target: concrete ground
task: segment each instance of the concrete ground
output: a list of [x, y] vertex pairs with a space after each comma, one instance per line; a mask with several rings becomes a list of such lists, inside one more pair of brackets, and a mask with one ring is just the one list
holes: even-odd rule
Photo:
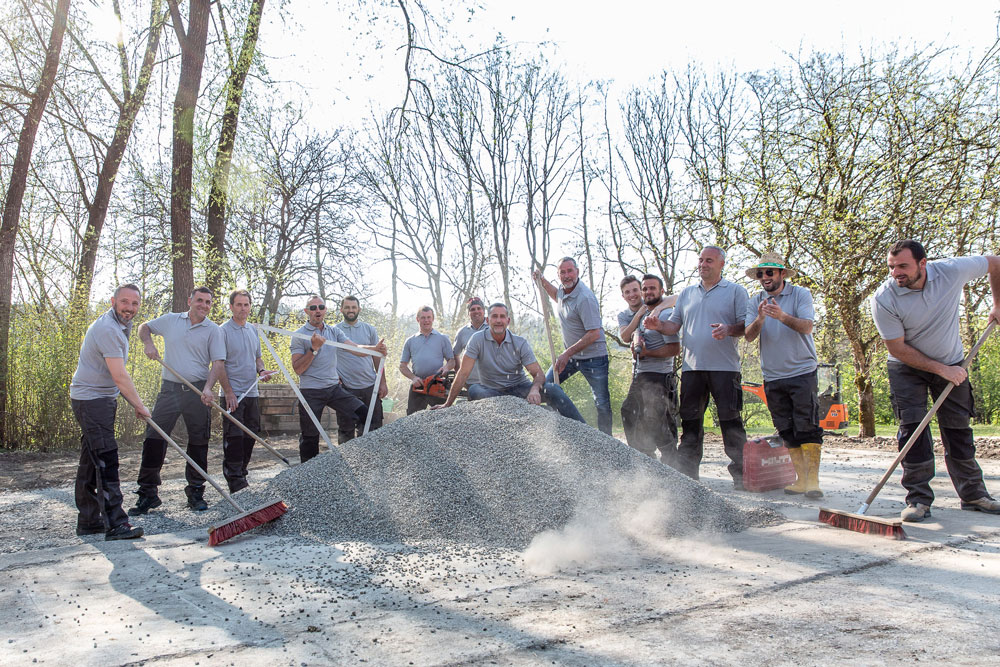
[[[932, 520], [905, 528], [910, 538], [900, 542], [832, 528], [816, 522], [819, 504], [853, 512], [893, 458], [886, 451], [826, 450], [820, 479], [828, 496], [817, 502], [776, 491], [754, 495], [788, 517], [783, 524], [730, 535], [718, 534], [609, 546], [605, 535], [569, 531], [553, 534], [524, 553], [459, 545], [447, 547], [323, 543], [250, 534], [210, 548], [203, 528], [150, 536], [131, 543], [72, 537], [72, 490], [68, 487], [0, 493], [0, 512], [8, 528], [0, 536], [0, 664], [171, 664], [306, 665], [367, 663], [376, 665], [705, 664], [908, 664], [916, 661], [979, 665], [999, 660], [1000, 634], [996, 630], [1000, 596], [1000, 517], [962, 511], [939, 458]], [[722, 494], [732, 494], [719, 447], [712, 446], [703, 465], [703, 481]], [[869, 513], [894, 517], [903, 505], [897, 472]], [[1000, 492], [1000, 461], [983, 461], [988, 486]], [[279, 471], [270, 466], [255, 473], [256, 482]]]

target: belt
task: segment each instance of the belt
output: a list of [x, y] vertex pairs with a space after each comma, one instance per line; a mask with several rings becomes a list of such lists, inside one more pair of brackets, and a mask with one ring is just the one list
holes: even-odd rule
[[[170, 392], [188, 392], [192, 390], [189, 387], [183, 383], [166, 380], [162, 380], [162, 384], [161, 391]], [[200, 382], [204, 386], [205, 379], [191, 381], [191, 383], [197, 386]]]

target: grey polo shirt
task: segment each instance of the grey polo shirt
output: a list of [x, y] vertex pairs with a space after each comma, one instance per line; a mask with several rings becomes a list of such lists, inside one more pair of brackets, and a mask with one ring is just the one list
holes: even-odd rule
[[447, 360], [455, 358], [450, 341], [446, 335], [440, 333], [435, 328], [426, 336], [422, 335], [419, 331], [405, 341], [401, 357], [402, 364], [411, 362], [411, 371], [422, 380], [437, 373]]
[[112, 308], [96, 319], [88, 328], [81, 347], [79, 361], [70, 386], [70, 398], [78, 400], [91, 400], [103, 398], [117, 398], [119, 391], [104, 360], [110, 358], [128, 359], [129, 338], [132, 323], [124, 324], [120, 323]]
[[[772, 317], [765, 317], [759, 336], [759, 346], [761, 365], [764, 381], [770, 381], [794, 377], [813, 372], [817, 367], [817, 356], [812, 334], [801, 334]], [[785, 281], [784, 287], [780, 293], [773, 297], [782, 311], [791, 316], [811, 321], [815, 319], [813, 299], [810, 290]], [[773, 298], [762, 290], [750, 300], [747, 310], [745, 322], [749, 323], [757, 318], [759, 305], [766, 299]]]
[[[989, 266], [988, 259], [982, 255], [930, 261], [926, 266], [926, 282], [922, 291], [901, 287], [890, 277], [877, 289], [870, 301], [872, 316], [882, 339], [889, 340], [903, 337], [905, 342], [931, 359], [947, 365], [959, 365], [964, 357], [959, 325], [959, 306], [964, 285], [986, 274]], [[899, 361], [890, 355], [889, 360]]]
[[527, 380], [523, 367], [537, 361], [530, 345], [525, 338], [513, 334], [507, 329], [503, 342], [498, 345], [490, 330], [477, 332], [470, 340], [465, 355], [476, 360], [476, 368], [480, 369], [481, 384], [491, 389], [502, 390], [522, 383]]
[[[672, 357], [664, 358], [652, 357], [638, 359], [635, 364], [635, 373], [670, 373], [674, 370]], [[655, 350], [661, 348], [670, 343], [676, 343], [680, 341], [679, 336], [662, 334], [658, 331], [645, 329], [641, 321], [636, 330], [643, 338], [647, 350]], [[658, 318], [661, 322], [667, 322], [673, 311], [673, 308], [666, 308], [659, 313]]]
[[250, 323], [241, 326], [231, 318], [221, 325], [226, 347], [225, 371], [234, 394], [239, 397], [249, 390], [246, 397], [259, 397], [259, 392], [254, 383], [258, 376], [257, 371], [256, 359], [262, 357], [260, 340], [256, 328]]
[[[303, 389], [323, 389], [339, 384], [338, 363], [339, 349], [323, 344], [309, 366], [299, 377], [299, 386]], [[344, 343], [347, 339], [343, 331], [325, 323], [321, 331], [307, 323], [295, 331], [311, 337], [317, 330], [325, 339], [335, 342]], [[290, 345], [291, 354], [312, 354], [310, 341], [302, 338], [292, 337]]]
[[[623, 330], [631, 323], [637, 311], [634, 311], [630, 309], [623, 310], [617, 315], [619, 331], [619, 335], [622, 335]], [[644, 305], [639, 308], [645, 310]], [[627, 344], [629, 341], [622, 339]]]
[[565, 348], [568, 348], [583, 338], [588, 330], [599, 329], [600, 333], [598, 340], [571, 357], [577, 360], [608, 356], [607, 346], [598, 300], [589, 287], [578, 281], [572, 292], [567, 295], [561, 285], [557, 290], [556, 311], [560, 321]]
[[[478, 331], [488, 331], [489, 327], [488, 323], [485, 319], [479, 328], [473, 328], [470, 324], [463, 327], [456, 333], [453, 351], [456, 361], [466, 348], [471, 337]], [[480, 383], [478, 364], [473, 367], [473, 369], [468, 379], [468, 383]]]
[[[375, 384], [376, 375], [372, 356], [367, 355], [360, 357], [349, 353], [338, 355], [338, 369], [340, 380], [345, 387], [358, 390], [371, 388]], [[375, 346], [378, 342], [378, 336], [375, 327], [370, 324], [356, 320], [353, 325], [343, 321], [337, 324], [336, 328], [341, 330], [348, 339], [360, 345], [368, 345]]]
[[749, 296], [745, 288], [724, 278], [707, 291], [700, 282], [683, 289], [668, 320], [682, 326], [680, 331], [684, 353], [682, 370], [741, 372], [737, 338], [730, 336], [718, 341], [712, 337], [711, 323], [735, 325], [745, 322]]
[[[164, 362], [179, 373], [190, 382], [197, 383], [207, 379], [209, 367], [212, 362], [226, 359], [226, 347], [224, 337], [219, 326], [207, 318], [196, 324], [191, 324], [188, 312], [165, 314], [146, 323], [152, 333], [163, 337], [165, 349]], [[163, 380], [174, 382], [181, 382], [172, 372], [164, 368], [161, 374]]]

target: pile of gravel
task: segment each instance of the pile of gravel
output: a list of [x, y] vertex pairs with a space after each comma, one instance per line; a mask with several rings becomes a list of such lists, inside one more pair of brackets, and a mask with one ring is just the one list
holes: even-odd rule
[[584, 513], [599, 513], [604, 521], [625, 518], [638, 511], [652, 517], [663, 535], [676, 535], [700, 531], [733, 532], [777, 521], [777, 514], [757, 506], [742, 506], [588, 426], [516, 398], [505, 397], [461, 404], [445, 410], [426, 411], [401, 419], [275, 476], [263, 489], [241, 491], [235, 498], [248, 508], [279, 498], [290, 504], [290, 511], [266, 530], [283, 535], [299, 535], [319, 539], [384, 543], [445, 541], [522, 548], [543, 531], [561, 528]]

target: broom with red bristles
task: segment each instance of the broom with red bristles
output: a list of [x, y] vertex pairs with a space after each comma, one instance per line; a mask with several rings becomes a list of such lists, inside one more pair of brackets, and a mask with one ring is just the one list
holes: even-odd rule
[[[825, 508], [820, 509], [818, 520], [832, 526], [863, 533], [880, 535], [899, 540], [907, 538], [900, 519], [890, 519], [864, 516], [871, 504], [900, 463], [926, 428], [955, 385], [949, 382], [907, 441], [893, 462], [856, 513], [851, 513]], [[990, 321], [987, 328], [961, 364], [961, 368], [967, 369], [969, 365], [996, 325], [996, 321]]]
[[176, 449], [187, 461], [194, 468], [240, 513], [222, 523], [209, 527], [209, 546], [215, 546], [229, 539], [279, 518], [287, 511], [288, 507], [284, 501], [280, 500], [246, 511], [164, 431], [151, 418], [144, 419], [162, 438]]

